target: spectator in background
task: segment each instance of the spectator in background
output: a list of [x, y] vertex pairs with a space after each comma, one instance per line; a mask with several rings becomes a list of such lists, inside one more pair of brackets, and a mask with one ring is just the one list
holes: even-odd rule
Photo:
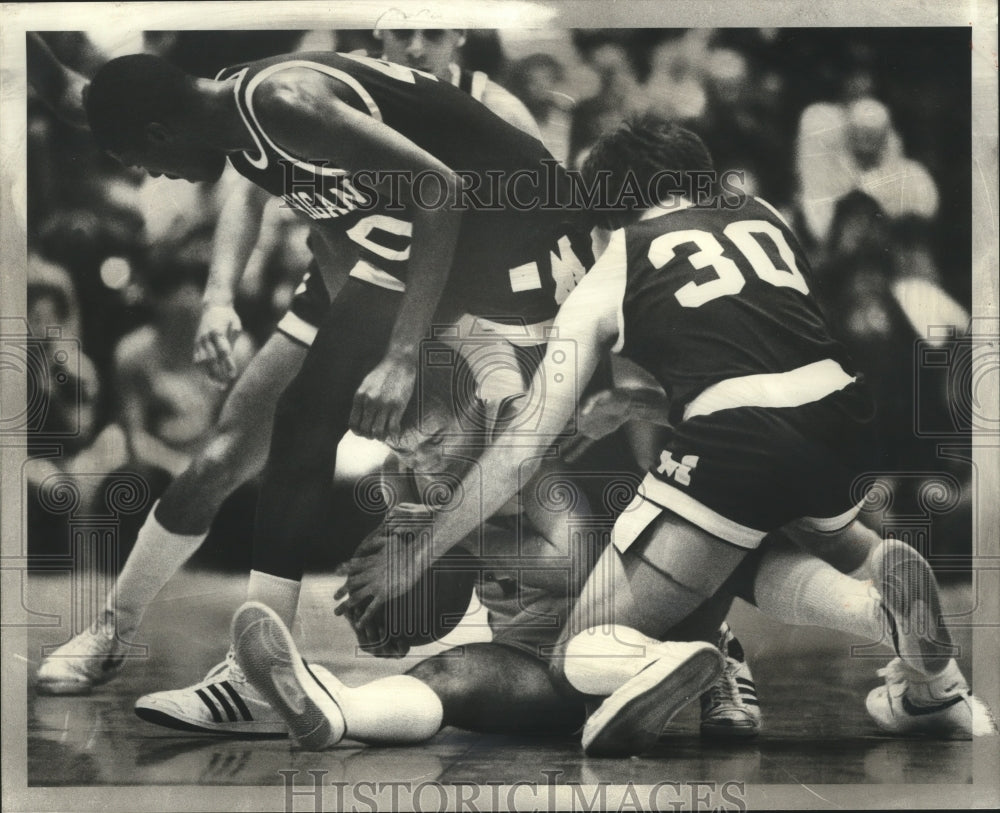
[[930, 245], [931, 225], [918, 215], [899, 218], [893, 225], [895, 270], [893, 281], [893, 294], [915, 333], [932, 345], [945, 343], [943, 328], [949, 328], [956, 337], [965, 330], [971, 318], [969, 311], [945, 290], [943, 277], [933, 257]]
[[574, 100], [556, 89], [564, 79], [564, 68], [560, 62], [548, 54], [534, 53], [514, 63], [509, 68], [508, 89], [522, 101], [538, 125], [542, 141], [553, 156], [564, 165], [567, 161]]
[[800, 119], [796, 159], [800, 192], [800, 204], [805, 225], [813, 239], [821, 243], [826, 240], [837, 202], [853, 190], [860, 190], [874, 199], [891, 220], [914, 214], [927, 219], [936, 216], [938, 203], [937, 187], [926, 168], [918, 162], [905, 157], [898, 134], [894, 131], [888, 109], [880, 101], [867, 97], [853, 101], [845, 107], [839, 104], [817, 103], [806, 108]]
[[778, 125], [774, 110], [775, 98], [780, 92], [780, 82], [759, 74], [745, 57], [737, 51], [726, 48], [713, 48], [706, 53], [704, 62], [706, 102], [704, 113], [691, 125], [699, 132], [711, 151], [718, 171], [735, 170], [744, 172], [743, 190], [749, 194], [760, 195], [773, 205], [783, 208], [790, 204], [790, 151]]
[[654, 47], [651, 56], [651, 70], [646, 86], [649, 97], [647, 104], [654, 104], [663, 115], [689, 125], [694, 124], [705, 114], [708, 101], [706, 86], [707, 61], [706, 44], [707, 32], [692, 30], [677, 38], [671, 38]]
[[45, 260], [34, 253], [29, 253], [27, 269], [27, 316], [31, 335], [36, 338], [45, 338], [49, 329], [55, 327], [61, 332], [62, 337], [80, 340], [81, 332], [81, 315], [74, 284], [70, 274], [63, 267]]
[[627, 40], [613, 32], [599, 31], [594, 32], [576, 31], [572, 37], [584, 63], [598, 74], [599, 89], [595, 95], [580, 102], [573, 113], [569, 139], [568, 167], [580, 167], [586, 153], [602, 134], [618, 125], [628, 115], [646, 109], [648, 100], [642, 86], [643, 64], [634, 49], [630, 48]]
[[[28, 259], [26, 292], [28, 328], [33, 341], [25, 344], [34, 373], [29, 376], [29, 403], [44, 408], [37, 431], [29, 434], [29, 460], [25, 463], [31, 554], [65, 554], [68, 537], [67, 515], [47, 511], [39, 494], [45, 482], [57, 475], [47, 486], [70, 481], [79, 495], [78, 513], [86, 514], [95, 509], [102, 475], [123, 464], [126, 459], [124, 438], [119, 428], [111, 423], [102, 427], [101, 382], [93, 362], [80, 349], [80, 309], [68, 271], [31, 254]], [[57, 440], [62, 452], [53, 457], [51, 449], [51, 440]]]
[[[525, 106], [511, 93], [493, 81], [482, 71], [463, 70], [458, 61], [460, 49], [466, 44], [467, 32], [461, 29], [438, 29], [386, 28], [380, 26], [374, 33], [383, 45], [382, 58], [432, 75], [464, 90], [506, 121], [535, 137], [539, 137], [538, 128]], [[383, 18], [382, 24], [392, 25], [393, 18]]]
[[[206, 274], [205, 265], [169, 266], [160, 261], [146, 281], [145, 288], [153, 314], [152, 322], [125, 336], [115, 349], [115, 378], [122, 423], [126, 436], [131, 463], [141, 470], [161, 473], [152, 476], [163, 485], [185, 469], [214, 422], [225, 393], [193, 362], [194, 342], [202, 310], [201, 294]], [[243, 336], [235, 342], [234, 359], [240, 370], [252, 354], [249, 340]]]
[[[968, 313], [942, 290], [926, 244], [926, 224], [914, 219], [892, 221], [872, 197], [856, 190], [838, 200], [821, 260], [817, 265], [816, 293], [831, 323], [872, 386], [877, 408], [874, 458], [882, 461], [884, 476], [892, 485], [895, 513], [919, 512], [918, 495], [922, 480], [910, 478], [892, 478], [891, 471], [950, 472], [960, 479], [965, 497], [970, 487], [968, 467], [940, 456], [935, 439], [920, 438], [914, 429], [917, 410], [935, 426], [931, 415], [948, 416], [949, 394], [946, 387], [917, 387], [919, 344], [949, 345], [948, 352], [960, 352], [962, 330], [968, 322]], [[968, 533], [954, 530], [946, 537], [942, 536], [939, 552], [968, 553]], [[930, 326], [951, 325], [953, 337], [929, 330]], [[961, 522], [951, 518], [952, 526], [961, 527]], [[919, 393], [921, 400], [915, 405], [914, 397]]]

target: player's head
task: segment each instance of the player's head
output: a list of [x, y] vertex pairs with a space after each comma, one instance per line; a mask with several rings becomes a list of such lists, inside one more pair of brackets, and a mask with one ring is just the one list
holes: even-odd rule
[[888, 146], [892, 127], [889, 111], [882, 103], [870, 97], [855, 100], [847, 109], [847, 138], [848, 146], [857, 163], [864, 169], [870, 169], [881, 162]]
[[458, 50], [465, 42], [465, 31], [458, 29], [428, 29], [388, 28], [379, 27], [375, 32], [375, 36], [381, 39], [383, 44], [383, 55], [385, 59], [431, 74], [446, 80], [450, 78], [450, 65], [458, 59]]
[[204, 105], [197, 88], [197, 80], [162, 58], [144, 53], [116, 58], [106, 63], [95, 75], [83, 99], [90, 128], [99, 146], [127, 165], [141, 166], [155, 177], [161, 175], [193, 181], [213, 181], [219, 178], [225, 166], [225, 154], [199, 137], [200, 124], [199, 117]]
[[583, 180], [591, 189], [595, 183], [607, 183], [607, 195], [593, 213], [599, 225], [617, 228], [637, 220], [642, 212], [673, 195], [683, 195], [691, 199], [703, 187], [714, 171], [714, 165], [708, 149], [697, 134], [659, 115], [644, 113], [629, 118], [616, 128], [602, 136], [591, 149], [582, 167]]
[[[438, 350], [436, 345], [423, 348], [423, 363], [415, 393], [403, 417], [400, 437], [389, 441], [390, 447], [405, 467], [427, 473], [440, 472], [443, 468], [443, 458], [449, 446], [459, 446], [472, 444], [477, 430], [483, 425], [483, 405], [477, 396], [475, 376], [461, 355], [443, 345]], [[454, 363], [442, 364], [426, 363], [436, 357], [452, 358]]]

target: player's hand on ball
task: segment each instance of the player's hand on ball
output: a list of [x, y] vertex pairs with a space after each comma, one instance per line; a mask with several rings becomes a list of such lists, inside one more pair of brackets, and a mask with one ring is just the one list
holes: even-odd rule
[[361, 624], [358, 620], [360, 613], [351, 611], [347, 615], [349, 620], [356, 634], [359, 645], [362, 650], [376, 657], [387, 658], [401, 658], [408, 654], [410, 647], [407, 642], [398, 637], [391, 637], [382, 623], [372, 622]]
[[418, 535], [415, 539], [413, 533], [397, 533], [388, 525], [383, 525], [380, 548], [366, 556], [353, 558], [347, 565], [348, 581], [338, 594], [346, 593], [346, 600], [336, 608], [337, 615], [359, 608], [358, 624], [363, 625], [379, 618], [383, 607], [390, 601], [408, 592], [429, 568], [432, 562], [429, 538]]
[[350, 429], [360, 436], [381, 441], [399, 436], [403, 414], [412, 396], [416, 377], [415, 362], [410, 359], [388, 356], [373, 370], [366, 377], [355, 395], [350, 421]]
[[194, 362], [202, 366], [212, 380], [222, 385], [227, 385], [236, 377], [238, 372], [233, 351], [233, 344], [242, 331], [241, 320], [231, 305], [205, 304], [195, 339]]

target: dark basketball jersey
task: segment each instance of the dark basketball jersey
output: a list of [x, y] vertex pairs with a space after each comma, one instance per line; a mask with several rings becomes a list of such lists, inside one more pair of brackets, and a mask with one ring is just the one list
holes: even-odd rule
[[770, 206], [750, 197], [736, 211], [694, 206], [651, 217], [625, 229], [627, 273], [622, 309], [623, 330], [616, 349], [652, 373], [671, 398], [671, 421], [679, 423], [689, 402], [705, 388], [726, 379], [788, 371], [831, 358], [852, 375], [853, 366], [845, 349], [832, 338], [807, 282], [811, 274], [806, 256], [789, 228]]
[[[335, 79], [337, 98], [402, 134], [453, 170], [467, 177], [466, 184], [479, 184], [478, 198], [497, 204], [486, 210], [471, 205], [463, 214], [454, 261], [443, 301], [450, 307], [479, 315], [543, 320], [553, 315], [567, 273], [577, 277], [590, 262], [588, 245], [574, 237], [575, 258], [565, 257], [570, 247], [568, 221], [572, 213], [564, 208], [539, 209], [537, 203], [547, 189], [559, 188], [558, 199], [569, 201], [568, 178], [539, 141], [502, 120], [458, 87], [406, 67], [360, 55], [325, 52], [307, 52], [262, 60], [222, 71], [220, 79], [236, 77], [235, 95], [240, 112], [257, 148], [228, 156], [238, 172], [318, 223], [325, 222], [345, 230], [365, 263], [403, 288], [410, 251], [412, 216], [395, 200], [374, 190], [369, 176], [291, 154], [276, 144], [262, 128], [254, 108], [254, 90], [267, 78], [288, 68], [309, 68]], [[512, 205], [504, 191], [519, 172], [515, 193], [519, 200], [537, 202], [531, 207]], [[431, 179], [424, 188], [432, 203], [438, 188]]]

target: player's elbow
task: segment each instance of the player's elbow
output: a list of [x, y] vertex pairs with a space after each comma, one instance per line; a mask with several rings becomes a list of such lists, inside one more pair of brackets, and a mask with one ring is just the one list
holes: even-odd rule
[[416, 222], [423, 221], [433, 230], [440, 233], [446, 230], [457, 230], [462, 217], [461, 194], [462, 182], [458, 174], [449, 169], [441, 169], [426, 173], [421, 173], [417, 176], [410, 190], [410, 202], [415, 212], [414, 217]]

